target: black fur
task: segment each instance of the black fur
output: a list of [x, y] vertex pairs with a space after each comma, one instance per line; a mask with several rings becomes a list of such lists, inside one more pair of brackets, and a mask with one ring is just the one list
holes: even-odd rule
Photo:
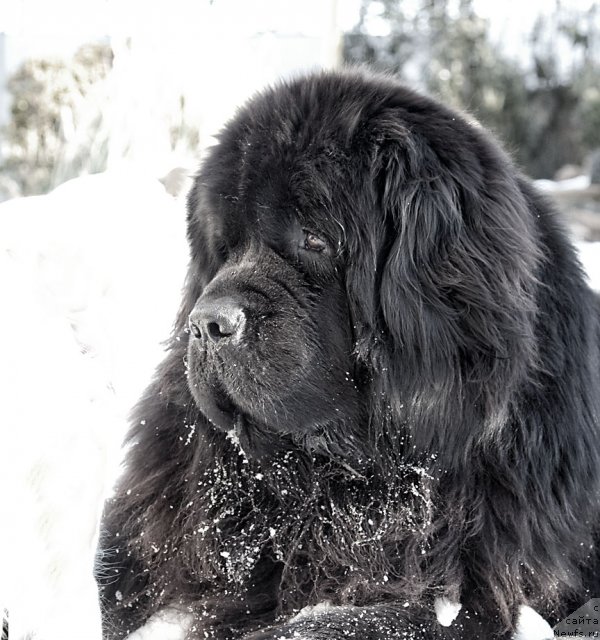
[[[104, 516], [101, 577], [107, 638], [121, 638], [167, 605], [192, 615], [189, 638], [271, 638], [298, 633], [303, 638], [506, 638], [513, 633], [520, 604], [527, 603], [554, 622], [600, 592], [600, 560], [596, 546], [600, 519], [600, 303], [585, 283], [579, 263], [553, 209], [518, 172], [490, 135], [458, 114], [385, 78], [354, 72], [317, 74], [281, 84], [253, 98], [224, 129], [194, 182], [188, 209], [191, 262], [182, 305], [167, 356], [135, 411], [126, 470]], [[215, 344], [188, 336], [188, 317], [209, 301], [233, 298], [243, 307], [247, 324], [239, 344]], [[462, 613], [451, 628], [442, 628], [435, 619], [432, 601], [441, 594], [462, 602]], [[300, 609], [324, 601], [341, 607], [289, 622]], [[307, 230], [328, 243], [323, 251], [306, 248]]]

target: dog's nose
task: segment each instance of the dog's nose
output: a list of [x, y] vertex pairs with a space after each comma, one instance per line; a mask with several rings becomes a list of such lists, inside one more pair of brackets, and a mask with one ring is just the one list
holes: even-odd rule
[[239, 339], [243, 332], [246, 318], [243, 307], [232, 298], [220, 298], [212, 300], [199, 300], [189, 317], [189, 325], [191, 333], [195, 338], [200, 338], [204, 335], [215, 344], [221, 341]]

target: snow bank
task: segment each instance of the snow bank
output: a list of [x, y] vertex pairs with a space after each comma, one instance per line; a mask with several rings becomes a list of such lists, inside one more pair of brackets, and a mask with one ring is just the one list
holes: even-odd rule
[[92, 571], [101, 505], [116, 473], [119, 445], [125, 430], [125, 415], [146, 384], [162, 353], [161, 341], [168, 336], [177, 307], [187, 259], [183, 205], [167, 195], [158, 181], [137, 174], [93, 175], [66, 183], [48, 196], [12, 200], [0, 206], [0, 295], [4, 305], [0, 320], [0, 386], [4, 398], [0, 410], [0, 449], [4, 457], [0, 470], [0, 499], [5, 517], [0, 532], [0, 612], [5, 606], [10, 612], [11, 640], [23, 640], [31, 631], [41, 640], [101, 640], [98, 598]]
[[1, 279], [0, 296], [11, 305], [3, 310], [0, 331], [0, 351], [2, 358], [0, 385], [3, 397], [0, 416], [0, 448], [3, 458], [0, 470], [0, 500], [3, 516], [0, 532], [0, 603], [10, 611], [10, 639], [21, 640], [33, 631], [40, 640], [79, 639], [100, 640], [100, 611], [92, 570], [100, 510], [110, 474], [111, 449], [105, 432], [119, 423], [112, 395], [91, 362], [82, 357], [70, 327], [60, 315], [50, 313], [24, 284], [29, 279], [19, 264], [2, 254], [0, 261]]
[[125, 406], [137, 399], [162, 352], [160, 342], [168, 337], [179, 302], [187, 260], [184, 204], [168, 195], [159, 181], [133, 172], [87, 176], [67, 182], [48, 195], [8, 201], [0, 206], [0, 248], [27, 271], [34, 294], [45, 308], [68, 321], [81, 348], [98, 361]]

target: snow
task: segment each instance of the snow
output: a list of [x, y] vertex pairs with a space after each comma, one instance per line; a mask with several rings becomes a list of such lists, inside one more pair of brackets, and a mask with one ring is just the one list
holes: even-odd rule
[[589, 176], [585, 175], [580, 175], [575, 177], [563, 180], [555, 181], [554, 180], [542, 179], [535, 180], [534, 183], [540, 190], [548, 192], [558, 192], [576, 190], [585, 190], [590, 186], [591, 180]]
[[138, 398], [162, 352], [160, 342], [167, 338], [179, 304], [188, 255], [185, 234], [184, 204], [168, 195], [159, 181], [131, 170], [83, 177], [67, 182], [48, 195], [12, 200], [0, 205], [0, 251], [4, 251], [27, 272], [29, 288], [47, 309], [70, 324], [78, 344], [94, 358], [112, 384], [123, 406], [129, 406]]
[[522, 606], [520, 609], [519, 620], [517, 630], [512, 640], [550, 640], [554, 638], [554, 632], [548, 623], [534, 610], [528, 606]]
[[187, 632], [192, 623], [192, 616], [173, 609], [164, 609], [149, 619], [144, 626], [127, 636], [126, 640], [184, 640]]
[[162, 354], [160, 342], [167, 337], [177, 307], [187, 259], [183, 205], [167, 195], [159, 181], [133, 173], [90, 176], [67, 183], [49, 195], [9, 201], [0, 206], [0, 298], [4, 304], [0, 320], [0, 386], [2, 393], [0, 444], [4, 462], [0, 466], [0, 503], [5, 517], [0, 532], [0, 609], [10, 610], [11, 640], [23, 640], [31, 631], [40, 640], [101, 640], [101, 629], [97, 591], [92, 572], [101, 506], [116, 473], [127, 411], [143, 389]]
[[600, 242], [581, 242], [576, 244], [579, 251], [580, 258], [588, 276], [588, 281], [591, 287], [600, 292]]
[[[534, 610], [528, 606], [524, 605], [520, 607], [517, 629], [513, 636], [513, 640], [551, 640], [554, 636], [553, 631], [549, 624]], [[460, 612], [462, 605], [445, 597], [439, 597], [435, 599], [434, 607], [437, 619], [440, 625], [447, 627], [451, 626]]]
[[340, 609], [344, 607], [334, 607], [330, 601], [324, 601], [311, 606], [307, 606], [302, 609], [288, 621], [293, 622], [304, 619], [317, 617], [322, 614], [330, 613], [333, 608]]
[[434, 607], [437, 619], [440, 625], [447, 627], [451, 625], [458, 615], [462, 607], [460, 603], [452, 601], [445, 597], [439, 597], [435, 599]]
[[41, 640], [79, 639], [100, 640], [100, 614], [92, 568], [101, 506], [111, 468], [111, 451], [105, 440], [106, 427], [118, 423], [113, 396], [91, 363], [83, 359], [69, 326], [62, 317], [49, 313], [38, 297], [22, 285], [28, 279], [20, 264], [0, 253], [0, 269], [5, 277], [0, 280], [0, 298], [11, 301], [0, 319], [0, 349], [3, 359], [0, 375], [2, 394], [0, 444], [3, 460], [0, 470], [0, 498], [4, 521], [0, 529], [0, 603], [10, 611], [11, 640], [21, 640], [29, 632], [37, 632]]

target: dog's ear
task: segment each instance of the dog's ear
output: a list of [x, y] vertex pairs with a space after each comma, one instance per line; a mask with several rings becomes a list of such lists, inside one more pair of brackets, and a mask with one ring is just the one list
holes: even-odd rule
[[[370, 343], [367, 347], [380, 393], [399, 418], [416, 425], [414, 438], [426, 447], [453, 448], [447, 437], [481, 438], [505, 422], [511, 398], [536, 365], [534, 330], [537, 253], [533, 217], [520, 190], [515, 169], [497, 145], [465, 122], [440, 123], [443, 133], [432, 130], [433, 141], [411, 129], [410, 133], [391, 118], [379, 139], [371, 170], [374, 208], [379, 211], [380, 224], [373, 227], [370, 243], [379, 249], [373, 260]], [[465, 442], [455, 442], [454, 446], [464, 450]], [[435, 138], [446, 143], [436, 147]]]

